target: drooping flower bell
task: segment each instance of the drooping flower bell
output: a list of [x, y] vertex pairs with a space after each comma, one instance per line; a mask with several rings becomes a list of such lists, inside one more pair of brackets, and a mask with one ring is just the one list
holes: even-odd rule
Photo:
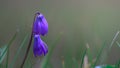
[[48, 32], [48, 24], [46, 19], [43, 14], [38, 12], [36, 15], [35, 20], [33, 26], [33, 32], [34, 34], [38, 34], [43, 36], [47, 34]]
[[43, 54], [44, 54], [44, 56], [48, 53], [48, 49], [47, 44], [43, 41], [41, 40], [40, 35], [34, 35], [34, 39], [33, 52], [35, 57], [40, 56]]
[[43, 36], [47, 34], [48, 32], [48, 24], [44, 16], [42, 15], [44, 14], [42, 14], [38, 12], [39, 13], [36, 13], [33, 24], [32, 31], [29, 43], [26, 51], [25, 56], [21, 65], [20, 68], [23, 68], [25, 62], [27, 57], [30, 50], [30, 47], [33, 39], [34, 39], [33, 52], [35, 57], [40, 56], [43, 54], [44, 54], [44, 56], [48, 53], [48, 49], [47, 44], [43, 41], [41, 40], [40, 36], [42, 35]]

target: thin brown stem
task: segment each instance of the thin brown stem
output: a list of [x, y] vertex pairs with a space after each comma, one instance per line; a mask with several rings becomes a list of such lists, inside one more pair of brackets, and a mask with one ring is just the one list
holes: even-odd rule
[[[32, 42], [33, 34], [34, 34], [33, 31], [33, 26], [32, 28], [31, 37], [30, 38], [28, 46], [26, 51], [25, 56], [21, 65], [20, 68], [23, 68], [25, 62], [27, 58], [30, 48]], [[35, 20], [37, 15], [39, 15], [39, 11], [38, 13], [36, 13], [34, 17], [33, 24], [34, 26], [34, 22]]]
[[30, 48], [32, 41], [32, 37], [33, 33], [31, 33], [31, 35], [29, 43], [26, 51], [25, 56], [22, 63], [20, 68], [23, 68], [25, 62], [27, 58]]

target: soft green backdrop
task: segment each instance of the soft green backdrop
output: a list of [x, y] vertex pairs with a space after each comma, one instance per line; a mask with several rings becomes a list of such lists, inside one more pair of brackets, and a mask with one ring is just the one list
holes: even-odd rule
[[[17, 29], [19, 32], [19, 36], [18, 34], [16, 41], [12, 44], [14, 45], [10, 48], [11, 50], [10, 61], [11, 61], [13, 56], [21, 42], [23, 38], [26, 34], [30, 34], [31, 29], [34, 16], [35, 12], [39, 11], [44, 14], [49, 24], [49, 32], [47, 36], [43, 38], [48, 45], [49, 46], [61, 32], [63, 33], [62, 38], [63, 39], [59, 42], [57, 47], [56, 47], [52, 57], [51, 62], [58, 64], [60, 67], [61, 62], [60, 57], [67, 53], [69, 49], [70, 50], [71, 50], [74, 57], [74, 53], [75, 55], [77, 48], [78, 50], [81, 45], [86, 46], [86, 44], [89, 44], [91, 50], [93, 55], [94, 56], [103, 43], [106, 42], [106, 45], [110, 45], [111, 42], [113, 37], [118, 30], [120, 30], [120, 3], [119, 5], [120, 1], [118, 0], [0, 0], [0, 46], [1, 46], [8, 42], [13, 35], [16, 31]], [[104, 61], [104, 63], [108, 63], [111, 64], [116, 62], [116, 60], [120, 57], [119, 52], [120, 51], [117, 45], [115, 43], [110, 53], [110, 55], [107, 61]], [[119, 37], [117, 38], [118, 42], [120, 42]], [[21, 56], [19, 61], [21, 61]], [[114, 59], [114, 60], [111, 59], [115, 58]], [[34, 60], [37, 61], [39, 60]]]

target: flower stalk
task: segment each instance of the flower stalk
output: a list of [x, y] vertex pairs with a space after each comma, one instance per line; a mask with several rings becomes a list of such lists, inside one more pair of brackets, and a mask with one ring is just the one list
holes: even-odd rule
[[25, 62], [27, 58], [28, 54], [29, 53], [32, 41], [32, 37], [33, 39], [32, 35], [33, 35], [31, 31], [31, 36], [29, 42], [25, 55], [25, 56], [22, 63], [20, 68], [23, 68]]
[[48, 49], [47, 44], [43, 41], [42, 40], [40, 37], [41, 36], [45, 36], [48, 32], [48, 25], [47, 21], [44, 16], [44, 15], [38, 12], [39, 13], [36, 13], [34, 18], [32, 30], [31, 35], [27, 49], [22, 63], [20, 68], [23, 68], [25, 62], [27, 58], [28, 54], [29, 53], [32, 42], [32, 41], [34, 38], [33, 51], [35, 57], [40, 56], [44, 54], [44, 56], [48, 53]]

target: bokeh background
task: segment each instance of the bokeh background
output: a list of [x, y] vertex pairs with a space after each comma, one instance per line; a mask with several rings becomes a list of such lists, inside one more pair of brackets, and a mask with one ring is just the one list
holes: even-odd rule
[[[90, 48], [93, 59], [95, 57], [99, 49], [100, 49], [104, 42], [106, 42], [105, 44], [109, 46], [116, 32], [120, 30], [120, 1], [118, 0], [0, 0], [0, 46], [1, 46], [7, 43], [12, 37], [16, 31], [20, 31], [19, 32], [16, 39], [10, 49], [10, 57], [9, 61], [11, 61], [18, 48], [26, 34], [30, 34], [32, 26], [34, 15], [37, 11], [39, 11], [44, 14], [49, 24], [49, 32], [47, 36], [42, 39], [48, 44], [48, 47], [50, 47], [50, 45], [56, 38], [61, 32], [62, 34], [61, 39], [54, 50], [52, 55], [51, 62], [52, 64], [53, 62], [53, 67], [57, 68], [61, 68], [61, 56], [63, 56], [69, 52], [70, 51], [73, 58], [79, 51], [79, 47], [82, 46], [86, 47], [86, 44], [88, 44]], [[107, 59], [108, 60], [103, 61], [103, 63], [109, 64], [113, 64], [120, 58], [119, 51], [120, 53], [120, 48], [114, 42], [114, 44]], [[27, 47], [25, 47], [18, 60], [20, 62], [17, 62], [19, 67], [24, 55], [25, 49]], [[34, 67], [38, 67], [41, 61], [34, 58]], [[118, 35], [117, 41], [120, 42], [120, 39]]]

